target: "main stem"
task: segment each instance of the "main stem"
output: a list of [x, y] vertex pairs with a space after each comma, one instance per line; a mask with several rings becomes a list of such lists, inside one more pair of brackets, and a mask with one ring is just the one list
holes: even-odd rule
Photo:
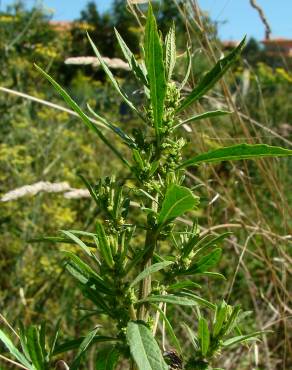
[[[157, 242], [157, 234], [156, 230], [148, 229], [146, 234], [144, 247], [147, 251], [143, 259], [141, 271], [143, 271], [147, 268], [151, 266], [153, 254], [155, 250]], [[139, 299], [145, 299], [151, 292], [152, 287], [151, 280], [151, 275], [149, 275], [141, 282]], [[143, 303], [140, 307], [138, 313], [138, 319], [145, 321], [147, 321], [149, 313], [149, 310], [146, 304]], [[152, 208], [156, 213], [157, 209], [157, 201], [152, 201]], [[156, 195], [156, 199], [158, 198]]]

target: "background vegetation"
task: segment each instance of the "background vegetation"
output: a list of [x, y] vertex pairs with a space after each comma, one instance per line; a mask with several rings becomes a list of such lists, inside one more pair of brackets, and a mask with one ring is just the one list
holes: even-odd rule
[[[292, 366], [291, 329], [291, 240], [292, 162], [288, 159], [230, 163], [229, 162], [188, 172], [188, 183], [196, 188], [202, 199], [202, 210], [197, 215], [202, 228], [213, 232], [232, 231], [233, 235], [226, 243], [220, 271], [230, 278], [227, 283], [210, 281], [208, 294], [211, 300], [219, 292], [234, 303], [241, 302], [245, 309], [254, 311], [254, 319], [250, 318], [251, 329], [272, 329], [273, 333], [266, 336], [262, 342], [251, 348], [238, 350], [226, 359], [224, 366], [228, 369], [288, 369]], [[113, 26], [117, 28], [135, 53], [139, 55], [140, 26], [121, 0], [115, 0], [109, 14], [99, 14], [93, 2], [88, 4], [73, 27], [62, 33], [49, 23], [50, 16], [37, 8], [27, 10], [20, 1], [0, 15], [0, 76], [1, 86], [61, 105], [60, 99], [34, 68], [33, 61], [41, 65], [82, 104], [89, 102], [98, 111], [110, 117], [119, 117], [124, 126], [131, 128], [136, 123], [116, 93], [110, 89], [105, 75], [98, 69], [91, 66], [69, 66], [64, 64], [65, 59], [72, 56], [93, 55], [83, 30], [88, 29], [94, 41], [105, 57], [121, 57], [113, 35]], [[47, 320], [52, 327], [60, 317], [63, 331], [69, 338], [81, 335], [95, 323], [88, 318], [89, 302], [80, 315], [80, 298], [69, 276], [65, 273], [60, 252], [54, 244], [32, 243], [28, 240], [41, 235], [55, 235], [58, 229], [91, 229], [94, 206], [89, 199], [67, 199], [61, 194], [41, 193], [35, 196], [21, 198], [15, 201], [0, 202], [0, 313], [15, 327], [20, 318], [25, 324]], [[77, 176], [80, 172], [93, 181], [101, 176], [110, 175], [113, 169], [125, 177], [117, 161], [76, 118], [68, 113], [0, 91], [0, 195], [15, 188], [40, 181], [67, 182], [74, 188], [84, 187]], [[268, 56], [255, 40], [249, 40], [241, 62], [210, 95], [192, 108], [195, 114], [210, 108], [226, 108], [234, 112], [230, 117], [207, 119], [197, 124], [195, 136], [191, 130], [186, 130], [185, 137], [189, 142], [189, 153], [215, 148], [223, 145], [244, 142], [292, 146], [291, 108], [292, 78], [288, 60]], [[186, 62], [185, 48], [186, 42], [190, 47], [193, 60], [191, 75], [186, 89], [191, 89], [220, 54], [223, 48], [217, 37], [216, 26], [197, 7], [195, 1], [189, 0], [179, 7], [177, 2], [164, 0], [157, 11], [160, 28], [165, 31], [175, 19], [181, 60], [174, 73], [181, 79]], [[135, 85], [125, 70], [115, 70], [116, 76], [127, 91], [132, 91]], [[178, 328], [181, 320], [187, 321], [188, 317], [176, 317]], [[181, 343], [187, 343], [181, 330]], [[89, 369], [93, 369], [94, 351]], [[8, 364], [1, 364], [0, 368], [6, 369]], [[129, 186], [132, 179], [125, 179]], [[140, 99], [137, 91], [134, 98]]]

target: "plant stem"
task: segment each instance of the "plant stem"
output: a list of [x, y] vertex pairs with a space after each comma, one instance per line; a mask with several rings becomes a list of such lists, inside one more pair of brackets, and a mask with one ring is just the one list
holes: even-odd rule
[[[156, 239], [157, 239], [156, 235], [153, 230], [148, 230], [146, 235], [145, 242], [145, 247], [148, 251], [145, 256], [142, 265], [141, 271], [142, 271], [151, 266], [153, 253], [155, 249], [156, 245]], [[150, 294], [151, 290], [151, 275], [149, 275], [141, 282], [140, 291], [140, 295], [139, 299], [144, 299]], [[139, 309], [138, 314], [138, 318], [141, 320], [147, 321], [148, 315], [148, 313], [147, 304], [142, 304]]]
[[133, 304], [131, 304], [129, 308], [129, 310], [130, 318], [135, 321], [137, 320], [137, 317], [135, 309]]
[[[145, 244], [144, 248], [148, 250], [147, 251], [144, 257], [141, 270], [142, 271], [151, 266], [153, 254], [155, 250], [157, 242], [157, 238], [158, 236], [157, 231], [153, 229], [149, 229], [146, 234], [145, 240]], [[145, 299], [151, 292], [152, 285], [151, 284], [151, 274], [141, 281], [139, 299]], [[149, 308], [148, 310], [147, 304], [143, 304], [139, 307], [138, 314], [138, 319], [141, 320], [147, 321], [149, 313]], [[155, 198], [152, 202], [152, 209], [157, 212], [157, 205], [158, 193]]]

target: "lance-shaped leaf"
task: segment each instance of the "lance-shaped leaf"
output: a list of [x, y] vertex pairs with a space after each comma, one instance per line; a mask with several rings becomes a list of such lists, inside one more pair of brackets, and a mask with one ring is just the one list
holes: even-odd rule
[[216, 309], [213, 326], [213, 335], [214, 337], [218, 336], [225, 321], [228, 311], [228, 306], [224, 300], [223, 300], [221, 304], [220, 305], [216, 305]]
[[113, 347], [107, 347], [97, 353], [96, 365], [95, 370], [114, 370], [118, 361], [120, 353], [118, 349], [116, 347], [112, 346]]
[[264, 144], [241, 144], [232, 146], [220, 148], [206, 153], [201, 154], [193, 158], [182, 163], [178, 168], [185, 167], [202, 163], [214, 163], [229, 160], [256, 159], [258, 158], [273, 157], [281, 157], [292, 156], [292, 150], [287, 149], [280, 147], [275, 146], [271, 146]]
[[40, 340], [40, 334], [36, 326], [30, 326], [27, 332], [27, 348], [32, 362], [36, 370], [45, 370], [46, 367], [45, 362], [43, 351]]
[[141, 323], [129, 322], [127, 329], [127, 340], [129, 344], [130, 348], [131, 354], [137, 365], [140, 370], [167, 370], [168, 366], [165, 362], [160, 349], [157, 343], [150, 330], [146, 326]]
[[189, 339], [195, 350], [198, 351], [199, 347], [199, 344], [197, 336], [196, 337], [195, 333], [186, 323], [182, 323], [182, 327], [184, 328]]
[[[226, 238], [232, 234], [232, 232], [228, 232], [221, 234], [205, 243], [197, 243], [196, 249], [194, 251], [194, 256], [197, 256], [203, 252], [205, 252], [209, 249], [215, 247], [220, 243]], [[200, 239], [205, 241], [205, 238]], [[210, 234], [207, 236], [210, 237]]]
[[194, 274], [207, 271], [210, 268], [218, 264], [221, 258], [222, 254], [222, 250], [221, 248], [217, 248], [205, 256], [201, 258], [198, 262], [189, 267], [184, 273], [187, 274]]
[[184, 291], [180, 292], [180, 298], [185, 297], [186, 297], [194, 301], [195, 303], [195, 304], [210, 308], [211, 310], [215, 310], [216, 306], [212, 303], [204, 298], [201, 297], [192, 293], [193, 292], [185, 289]]
[[174, 128], [175, 129], [183, 125], [188, 123], [197, 121], [209, 118], [213, 118], [215, 117], [227, 115], [232, 113], [228, 111], [216, 110], [217, 111], [213, 111], [207, 112], [193, 116], [177, 124]]
[[206, 356], [209, 348], [210, 342], [210, 333], [208, 328], [208, 324], [206, 320], [202, 316], [199, 321], [198, 332], [198, 336], [200, 344], [201, 350], [203, 356]]
[[195, 196], [188, 188], [174, 184], [172, 184], [168, 187], [158, 218], [158, 224], [162, 225], [174, 219], [188, 211], [191, 210], [199, 204], [199, 197]]
[[20, 322], [19, 325], [19, 338], [22, 349], [23, 352], [26, 358], [30, 361], [30, 356], [28, 351], [27, 342], [27, 330], [24, 326], [22, 322]]
[[98, 247], [103, 258], [109, 267], [111, 268], [114, 266], [114, 262], [111, 248], [106, 234], [103, 225], [99, 222], [98, 221], [96, 227], [97, 233], [97, 237], [94, 237], [97, 247]]
[[155, 132], [159, 140], [160, 130], [162, 124], [162, 120], [164, 108], [164, 103], [166, 92], [166, 84], [165, 71], [163, 57], [163, 50], [159, 34], [158, 32], [156, 20], [154, 16], [151, 4], [149, 3], [147, 20], [145, 32], [145, 42], [144, 46], [145, 52], [145, 62], [147, 70], [150, 92], [150, 98], [153, 111], [153, 117]]
[[244, 38], [237, 47], [232, 50], [227, 56], [219, 60], [216, 64], [203, 78], [199, 84], [187, 97], [182, 103], [177, 110], [178, 113], [183, 110], [196, 101], [208, 92], [215, 84], [227, 71], [233, 64], [236, 61], [244, 46], [246, 37]]
[[170, 81], [172, 76], [173, 71], [176, 63], [176, 48], [175, 31], [175, 27], [174, 23], [173, 23], [166, 37], [165, 42], [165, 56], [166, 76], [167, 80]]
[[110, 143], [110, 142], [90, 119], [82, 110], [78, 105], [62, 87], [49, 75], [41, 68], [35, 64], [36, 69], [51, 83], [58, 93], [62, 96], [64, 100], [78, 115], [85, 124], [89, 128], [96, 133], [99, 137], [115, 154], [127, 167], [131, 167], [128, 162], [121, 154], [116, 148], [115, 146]]
[[192, 281], [188, 280], [183, 280], [185, 281], [178, 282], [171, 285], [167, 287], [167, 291], [179, 291], [186, 288], [193, 289], [200, 289], [201, 287], [202, 286]]
[[[57, 355], [79, 348], [82, 342], [84, 341], [85, 337], [80, 337], [82, 338], [72, 339], [74, 340], [69, 340], [57, 346], [56, 347], [53, 353], [55, 355]], [[92, 343], [96, 343], [111, 342], [117, 342], [120, 340], [118, 339], [113, 337], [101, 336], [95, 336], [92, 340], [91, 344]]]
[[91, 280], [98, 288], [102, 292], [106, 294], [111, 294], [111, 287], [107, 286], [107, 285], [104, 281], [89, 265], [84, 262], [77, 256], [71, 252], [64, 251], [63, 253], [69, 258], [67, 263], [66, 268], [72, 276], [78, 280], [81, 284], [86, 285]]
[[143, 68], [141, 67], [135, 58], [134, 54], [131, 51], [119, 33], [115, 27], [115, 34], [122, 52], [129, 65], [129, 66], [134, 73], [137, 79], [143, 83], [146, 87], [148, 85], [147, 76], [144, 72]]
[[16, 359], [23, 365], [27, 368], [32, 370], [32, 366], [29, 362], [25, 357], [24, 355], [19, 352], [19, 351], [14, 345], [9, 337], [0, 329], [0, 340], [5, 346], [14, 358]]
[[255, 341], [260, 339], [257, 337], [264, 334], [264, 332], [258, 331], [259, 332], [250, 333], [252, 334], [238, 336], [228, 339], [222, 343], [223, 347], [229, 347], [235, 344], [244, 342], [249, 341]]
[[165, 268], [174, 263], [174, 262], [169, 261], [165, 261], [163, 262], [157, 263], [147, 268], [138, 275], [130, 285], [129, 287], [131, 288], [144, 279], [148, 276]]
[[198, 304], [198, 302], [194, 299], [181, 296], [171, 295], [173, 294], [169, 294], [165, 295], [156, 295], [148, 296], [147, 298], [137, 301], [137, 304], [148, 302], [150, 303], [161, 302], [177, 305], [188, 306], [194, 306]]
[[125, 144], [130, 147], [136, 147], [135, 141], [128, 135], [119, 127], [114, 125], [106, 119], [103, 117], [102, 117], [93, 110], [89, 104], [87, 104], [87, 107], [91, 114], [96, 118], [102, 122], [105, 126], [111, 130], [122, 139]]
[[77, 353], [75, 357], [71, 366], [70, 365], [70, 370], [75, 370], [79, 369], [80, 362], [83, 355], [84, 355], [92, 341], [93, 341], [99, 328], [98, 327], [93, 330], [85, 337], [81, 343]]
[[67, 236], [78, 245], [80, 246], [87, 255], [92, 256], [91, 252], [87, 245], [79, 238], [70, 231], [62, 230], [60, 231], [65, 234]]
[[109, 78], [112, 84], [121, 96], [128, 106], [140, 116], [141, 116], [137, 109], [122, 90], [121, 89], [118, 83], [114, 77], [112, 73], [105, 62], [104, 61], [102, 57], [94, 43], [90, 37], [88, 33], [87, 32], [87, 36], [89, 40], [95, 54], [98, 59], [100, 64], [105, 72]]
[[59, 319], [54, 329], [54, 332], [52, 336], [51, 344], [49, 352], [49, 358], [51, 358], [52, 357], [55, 350], [56, 345], [59, 334], [60, 324], [61, 320]]
[[187, 68], [185, 76], [183, 80], [180, 85], [179, 90], [182, 90], [186, 84], [188, 80], [191, 70], [192, 65], [192, 61], [190, 49], [191, 48], [187, 47]]

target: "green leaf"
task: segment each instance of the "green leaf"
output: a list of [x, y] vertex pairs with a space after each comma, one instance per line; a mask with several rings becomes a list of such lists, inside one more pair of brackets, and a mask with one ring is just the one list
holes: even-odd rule
[[227, 280], [225, 276], [224, 275], [220, 273], [214, 272], [205, 271], [205, 272], [200, 273], [200, 275], [210, 276], [211, 277], [220, 279], [225, 280]]
[[61, 320], [59, 319], [57, 322], [56, 327], [55, 325], [54, 332], [52, 338], [50, 349], [49, 356], [49, 358], [51, 358], [55, 350], [56, 345], [59, 334], [59, 332]]
[[100, 200], [98, 195], [95, 190], [89, 182], [82, 174], [78, 174], [78, 175], [83, 182], [86, 187], [88, 190], [90, 194], [92, 199], [93, 199], [99, 208], [100, 205]]
[[257, 337], [264, 334], [264, 332], [260, 331], [256, 332], [254, 332], [250, 334], [246, 335], [242, 335], [231, 338], [223, 342], [223, 347], [229, 347], [235, 344], [240, 343], [247, 341], [251, 341], [260, 340]]
[[68, 259], [69, 259], [68, 264], [76, 269], [76, 271], [80, 273], [85, 280], [80, 282], [87, 283], [89, 279], [97, 280], [100, 281], [101, 279], [98, 274], [96, 274], [94, 270], [87, 264], [81, 260], [78, 256], [71, 252], [67, 251], [63, 251], [63, 252]]
[[23, 365], [29, 369], [31, 369], [32, 370], [32, 366], [28, 361], [23, 354], [21, 354], [17, 348], [14, 345], [8, 336], [0, 329], [0, 340], [3, 343], [10, 353], [16, 359]]
[[114, 262], [110, 245], [106, 234], [103, 225], [99, 222], [98, 221], [96, 226], [97, 234], [97, 239], [96, 237], [94, 238], [98, 247], [99, 247], [102, 256], [105, 261], [110, 268], [114, 267]]
[[119, 43], [121, 50], [131, 69], [134, 73], [136, 78], [143, 83], [143, 85], [147, 86], [148, 84], [147, 77], [144, 71], [136, 60], [135, 57], [115, 27], [115, 31], [116, 37]]
[[197, 248], [198, 244], [201, 243], [202, 240], [207, 237], [199, 238], [201, 237], [197, 234], [195, 234], [195, 235], [189, 238], [187, 242], [183, 245], [182, 253], [182, 257], [184, 258], [188, 257], [190, 253], [191, 253], [194, 248]]
[[83, 249], [84, 252], [91, 257], [92, 255], [90, 250], [86, 244], [79, 238], [70, 231], [62, 230], [60, 231], [72, 240]]
[[[54, 355], [56, 355], [70, 351], [79, 348], [82, 342], [84, 341], [85, 337], [80, 337], [82, 338], [79, 338], [67, 341], [57, 346], [56, 347], [54, 351]], [[104, 336], [95, 336], [92, 341], [91, 343], [113, 342], [118, 340], [117, 338]]]
[[220, 261], [222, 254], [222, 250], [221, 248], [217, 248], [205, 256], [201, 258], [198, 262], [188, 268], [184, 273], [185, 274], [192, 274], [204, 272], [208, 270], [210, 268], [216, 265]]
[[201, 154], [193, 158], [182, 163], [178, 168], [185, 167], [202, 163], [213, 163], [230, 160], [254, 159], [258, 158], [269, 157], [279, 157], [292, 156], [292, 150], [287, 149], [280, 147], [275, 146], [271, 146], [264, 144], [256, 144], [252, 145], [248, 144], [240, 144], [232, 146], [220, 148], [206, 153]]
[[203, 356], [206, 356], [209, 348], [210, 342], [210, 333], [208, 328], [208, 324], [206, 320], [202, 316], [199, 320], [198, 332], [198, 336], [200, 344], [201, 350]]
[[208, 249], [213, 247], [215, 246], [222, 241], [228, 236], [232, 234], [231, 232], [226, 232], [206, 242], [212, 235], [208, 234], [202, 237], [199, 237], [199, 235], [195, 235], [191, 238], [189, 240], [184, 246], [182, 255], [184, 258], [188, 256], [191, 252], [192, 251], [194, 251], [193, 256], [196, 256], [200, 254]]
[[99, 329], [99, 327], [97, 327], [88, 334], [82, 341], [80, 345], [77, 353], [70, 367], [70, 370], [78, 370], [82, 356], [84, 355], [88, 348], [91, 343], [96, 335], [96, 334]]
[[133, 322], [129, 322], [127, 329], [127, 340], [129, 344], [130, 348], [131, 354], [137, 365], [140, 370], [166, 370], [169, 368], [165, 362], [160, 349], [156, 341], [151, 332], [144, 324], [140, 323]]
[[233, 64], [236, 61], [244, 46], [246, 37], [244, 38], [237, 47], [232, 50], [227, 56], [219, 60], [216, 64], [203, 78], [197, 87], [190, 93], [177, 110], [178, 113], [183, 110], [196, 101], [208, 92], [215, 84], [227, 71]]
[[[80, 230], [70, 229], [71, 230], [67, 230], [69, 231], [75, 235], [79, 235], [93, 238], [95, 234], [90, 232]], [[78, 175], [81, 177], [83, 176]]]
[[191, 342], [196, 352], [199, 348], [198, 340], [194, 332], [186, 323], [182, 323], [182, 325], [185, 329], [187, 333], [187, 335]]
[[160, 313], [160, 314], [164, 322], [165, 322], [166, 328], [172, 340], [175, 347], [179, 354], [182, 354], [182, 350], [179, 342], [172, 327], [167, 317], [163, 311], [163, 310], [160, 309], [160, 307], [154, 304], [151, 305]]
[[26, 358], [30, 361], [30, 358], [27, 346], [26, 330], [22, 322], [19, 322], [19, 338], [22, 350]]
[[163, 302], [171, 304], [186, 306], [193, 306], [197, 305], [197, 302], [193, 299], [187, 298], [182, 296], [178, 296], [169, 294], [167, 295], [157, 295], [149, 296], [144, 299], [138, 300], [136, 303], [138, 304], [147, 302], [152, 303], [159, 302]]
[[226, 335], [232, 332], [237, 323], [237, 320], [239, 316], [240, 312], [242, 312], [240, 305], [237, 305], [233, 307], [229, 306], [231, 309], [232, 307], [232, 311], [229, 317], [228, 318], [227, 323], [222, 327], [222, 331], [224, 335]]
[[150, 91], [150, 98], [153, 111], [153, 116], [154, 126], [157, 138], [159, 140], [161, 125], [162, 127], [162, 121], [164, 109], [164, 102], [166, 94], [167, 85], [166, 84], [163, 56], [163, 50], [157, 27], [156, 20], [153, 13], [151, 3], [149, 3], [145, 34], [145, 42], [144, 46], [145, 54], [145, 62], [148, 74], [148, 78]]
[[190, 50], [190, 49], [187, 45], [187, 68], [185, 76], [181, 84], [180, 85], [179, 90], [182, 90], [186, 84], [188, 80], [191, 70], [192, 64], [192, 60]]
[[218, 110], [214, 111], [211, 111], [207, 112], [197, 115], [191, 117], [179, 123], [175, 126], [173, 128], [175, 129], [181, 126], [190, 122], [193, 122], [209, 118], [213, 118], [215, 117], [227, 115], [232, 113], [233, 112]]
[[85, 285], [91, 280], [103, 293], [107, 294], [111, 294], [111, 289], [104, 281], [89, 265], [84, 262], [77, 256], [73, 252], [62, 251], [69, 259], [66, 266], [67, 270], [79, 281], [84, 285]]
[[113, 347], [107, 347], [97, 353], [96, 367], [94, 368], [97, 370], [114, 370], [118, 361], [120, 353], [118, 349], [116, 347], [112, 346]]
[[165, 58], [166, 74], [166, 78], [169, 82], [171, 79], [172, 75], [176, 62], [176, 49], [175, 28], [175, 24], [173, 23], [168, 33], [167, 34], [165, 41]]
[[127, 146], [131, 148], [136, 147], [135, 141], [128, 135], [119, 127], [114, 125], [106, 119], [97, 114], [91, 107], [88, 103], [87, 106], [87, 107], [89, 111], [95, 118], [99, 120], [109, 129], [122, 139], [122, 140]]
[[46, 322], [42, 322], [39, 329], [38, 327], [37, 330], [39, 337], [39, 342], [42, 353], [43, 360], [44, 364], [47, 360], [47, 356], [48, 354], [46, 348]]
[[186, 297], [189, 299], [193, 300], [194, 304], [200, 305], [203, 306], [210, 308], [212, 310], [213, 310], [217, 307], [214, 304], [207, 300], [199, 296], [194, 294], [190, 291], [182, 291], [180, 294], [180, 296]]
[[213, 329], [213, 335], [214, 337], [218, 336], [220, 332], [224, 322], [225, 322], [228, 311], [228, 307], [225, 301], [223, 300], [221, 304], [216, 307], [216, 312], [214, 320]]
[[137, 109], [122, 90], [121, 89], [118, 83], [114, 77], [112, 73], [104, 61], [102, 57], [94, 43], [88, 33], [87, 32], [87, 36], [95, 54], [97, 58], [105, 73], [106, 73], [110, 80], [112, 84], [128, 106], [140, 116], [141, 116]]
[[22, 349], [23, 352], [26, 358], [30, 361], [30, 356], [28, 351], [27, 342], [26, 334], [26, 330], [22, 322], [19, 322], [19, 336], [20, 342]]
[[138, 275], [130, 285], [129, 287], [131, 288], [144, 279], [148, 276], [165, 268], [173, 264], [174, 262], [169, 261], [165, 261], [163, 262], [157, 263], [147, 268]]
[[[203, 252], [204, 250], [204, 252], [208, 249], [218, 245], [220, 243], [227, 237], [233, 234], [231, 233], [233, 232], [228, 232], [221, 234], [202, 245], [201, 241], [205, 240], [205, 238], [201, 239], [199, 243], [197, 244], [196, 249], [194, 255], [197, 256]], [[200, 246], [200, 247], [198, 250], [197, 247]], [[209, 234], [208, 236], [210, 236]]]
[[43, 354], [43, 350], [40, 343], [40, 337], [39, 332], [37, 327], [34, 326], [30, 326], [27, 332], [27, 346], [30, 357], [32, 362], [34, 366], [37, 370], [45, 370], [45, 360]]
[[107, 139], [97, 127], [90, 119], [82, 110], [78, 105], [62, 87], [49, 75], [37, 65], [35, 64], [36, 69], [51, 83], [56, 90], [63, 98], [66, 103], [70, 106], [72, 110], [74, 110], [89, 129], [96, 133], [99, 137], [112, 151], [126, 166], [130, 168], [130, 166], [128, 162], [121, 154], [111, 142], [107, 140]]
[[175, 184], [171, 184], [168, 188], [164, 199], [162, 205], [158, 218], [158, 222], [161, 226], [168, 221], [170, 221], [192, 209], [199, 204], [199, 197], [195, 196], [188, 188], [180, 186]]
[[180, 290], [186, 288], [195, 288], [200, 289], [201, 287], [200, 285], [192, 281], [188, 280], [183, 280], [185, 281], [178, 282], [167, 287], [168, 292], [169, 291], [173, 291]]

